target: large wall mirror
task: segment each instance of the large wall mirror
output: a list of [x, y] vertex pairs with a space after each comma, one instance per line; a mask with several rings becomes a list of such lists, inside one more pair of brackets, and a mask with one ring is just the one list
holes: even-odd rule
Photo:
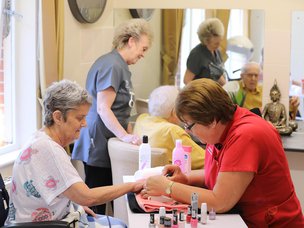
[[[240, 47], [237, 53], [232, 50], [226, 52], [228, 57], [225, 63], [225, 67], [230, 78], [235, 79], [240, 77], [240, 72], [238, 71], [246, 61], [251, 61], [262, 62], [262, 51], [264, 44], [264, 10], [231, 9], [227, 29], [227, 39], [233, 42], [233, 44]], [[218, 10], [212, 9], [205, 10], [203, 9], [186, 9], [183, 11], [182, 34], [180, 39], [181, 45], [179, 56], [178, 67], [175, 80], [177, 85], [183, 88], [183, 79], [186, 68], [186, 61], [191, 49], [195, 47], [199, 42], [196, 32], [199, 25], [202, 21], [209, 17], [215, 17]], [[147, 80], [147, 78], [153, 78], [156, 74], [160, 78], [163, 72], [162, 65], [166, 56], [164, 52], [164, 45], [163, 36], [164, 32], [163, 25], [163, 9], [155, 9], [153, 14], [149, 22], [154, 30], [154, 41], [151, 49], [143, 60], [142, 59], [140, 65], [146, 65], [148, 70], [153, 65], [153, 72], [141, 72], [140, 75], [145, 75], [143, 80]], [[128, 9], [114, 9], [114, 25], [115, 27], [123, 21], [132, 18], [132, 17]], [[248, 45], [247, 40], [244, 41], [244, 37], [248, 39], [253, 46]], [[160, 83], [164, 82], [159, 78]], [[150, 73], [154, 75], [146, 76]], [[146, 97], [150, 93], [146, 92]], [[144, 86], [141, 83], [142, 90]]]
[[291, 66], [290, 73], [290, 87], [289, 96], [298, 96], [300, 99], [300, 103], [299, 110], [300, 114], [299, 118], [304, 120], [304, 100], [303, 102], [304, 96], [304, 69], [303, 65], [304, 59], [304, 41], [303, 43], [304, 37], [304, 11], [294, 11], [292, 14], [292, 21], [291, 44], [291, 61], [290, 68]]

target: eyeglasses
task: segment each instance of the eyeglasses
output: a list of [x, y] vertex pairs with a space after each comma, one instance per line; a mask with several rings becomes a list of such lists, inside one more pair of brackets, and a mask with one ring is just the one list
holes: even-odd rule
[[196, 123], [195, 122], [189, 125], [186, 123], [184, 125], [184, 129], [190, 131], [191, 131], [191, 130]]

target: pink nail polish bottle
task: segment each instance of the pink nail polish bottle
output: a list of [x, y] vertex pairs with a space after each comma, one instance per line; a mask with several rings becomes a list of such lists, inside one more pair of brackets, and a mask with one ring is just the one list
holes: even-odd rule
[[192, 209], [192, 214], [190, 224], [191, 224], [191, 228], [197, 228], [198, 224], [198, 220], [196, 214], [196, 210], [194, 209]]

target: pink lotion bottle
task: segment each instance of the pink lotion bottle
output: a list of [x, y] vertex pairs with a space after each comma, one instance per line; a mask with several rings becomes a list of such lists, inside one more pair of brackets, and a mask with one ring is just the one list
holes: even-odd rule
[[191, 164], [192, 160], [191, 159], [191, 155], [192, 147], [190, 146], [183, 146], [185, 161], [185, 174], [188, 175], [190, 174], [192, 169]]
[[185, 173], [186, 169], [185, 160], [185, 153], [183, 149], [182, 142], [181, 138], [176, 140], [175, 148], [173, 149], [172, 156], [172, 164], [175, 165], [179, 166], [182, 172]]

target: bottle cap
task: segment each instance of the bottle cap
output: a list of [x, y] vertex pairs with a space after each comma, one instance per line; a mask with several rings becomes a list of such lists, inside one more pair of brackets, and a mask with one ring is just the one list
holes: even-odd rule
[[143, 143], [148, 143], [148, 137], [149, 136], [145, 135], [143, 137]]
[[154, 213], [150, 213], [150, 224], [154, 224], [155, 222], [155, 220]]
[[184, 211], [180, 211], [179, 216], [179, 221], [185, 221], [185, 215]]
[[176, 139], [176, 147], [182, 147], [182, 140], [180, 139]]
[[183, 146], [185, 145], [182, 146], [184, 151], [190, 153], [192, 152], [192, 147], [190, 146]]

